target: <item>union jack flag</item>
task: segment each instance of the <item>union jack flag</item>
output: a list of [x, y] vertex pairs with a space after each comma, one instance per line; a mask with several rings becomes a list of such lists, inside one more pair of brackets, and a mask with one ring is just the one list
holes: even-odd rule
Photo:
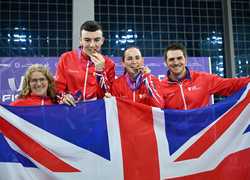
[[250, 85], [223, 101], [205, 108], [184, 111], [172, 110], [165, 110], [114, 98], [90, 102], [80, 103], [75, 107], [71, 107], [64, 105], [58, 105], [35, 107], [15, 107], [4, 105], [0, 105], [0, 128], [2, 132], [0, 136], [0, 180], [95, 180], [99, 179], [108, 180], [138, 180], [189, 179], [200, 179], [204, 180], [219, 179], [232, 180], [237, 179], [250, 180], [250, 98]]

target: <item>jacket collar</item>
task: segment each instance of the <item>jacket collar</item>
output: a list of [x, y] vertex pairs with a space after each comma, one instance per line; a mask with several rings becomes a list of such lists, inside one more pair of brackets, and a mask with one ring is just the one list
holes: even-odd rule
[[88, 61], [92, 63], [92, 62], [90, 58], [82, 49], [82, 47], [81, 49], [80, 47], [76, 49], [77, 57], [79, 61], [85, 60], [84, 61], [90, 60]]
[[128, 73], [127, 73], [124, 75], [127, 81], [127, 83], [129, 87], [132, 91], [134, 91], [138, 89], [142, 83], [143, 79], [142, 81], [142, 75], [143, 74], [139, 73], [134, 80], [129, 77]]
[[31, 98], [34, 99], [48, 99], [51, 97], [47, 96], [40, 96], [36, 94], [32, 93], [29, 94], [31, 95], [26, 96]]

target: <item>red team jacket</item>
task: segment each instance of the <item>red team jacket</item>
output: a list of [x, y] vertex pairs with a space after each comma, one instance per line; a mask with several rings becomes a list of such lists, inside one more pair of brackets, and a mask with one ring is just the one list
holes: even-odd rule
[[10, 105], [15, 106], [36, 106], [49, 105], [53, 104], [52, 100], [48, 97], [43, 97], [35, 95], [30, 95], [26, 97], [21, 99], [18, 99], [11, 103]]
[[141, 103], [152, 106], [163, 108], [164, 104], [162, 96], [160, 89], [160, 84], [159, 80], [155, 77], [149, 74], [147, 76], [143, 77], [143, 79], [138, 88], [134, 90], [131, 89], [128, 83], [128, 77], [126, 74], [121, 76], [113, 82], [112, 88], [111, 92], [113, 96], [119, 97], [134, 101], [135, 102]]
[[165, 108], [184, 110], [187, 109], [191, 109], [203, 107], [208, 105], [211, 95], [216, 94], [224, 96], [228, 96], [239, 90], [250, 82], [250, 77], [236, 78], [222, 78], [216, 75], [210, 74], [209, 73], [190, 71], [188, 69], [187, 77], [180, 81], [176, 82], [170, 81], [167, 76], [161, 83], [164, 101], [165, 101]]
[[[56, 72], [55, 80], [56, 88], [57, 93], [61, 94], [64, 93], [69, 93], [73, 95], [80, 91], [83, 97], [81, 99], [86, 100], [96, 99], [104, 97], [105, 92], [110, 91], [111, 85], [115, 77], [115, 66], [112, 60], [104, 55], [105, 65], [104, 72], [95, 72], [95, 67], [93, 63], [87, 55], [82, 53], [79, 49], [76, 50], [70, 51], [63, 54], [62, 55], [59, 60]], [[87, 79], [87, 81], [84, 80]]]

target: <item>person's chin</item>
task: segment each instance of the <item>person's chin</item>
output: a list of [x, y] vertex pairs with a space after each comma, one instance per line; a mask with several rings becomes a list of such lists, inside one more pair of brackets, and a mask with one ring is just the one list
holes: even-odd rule
[[45, 96], [45, 93], [41, 92], [34, 93], [38, 96]]
[[182, 72], [178, 69], [173, 69], [170, 71], [174, 74], [178, 74]]
[[175, 76], [178, 76], [182, 74], [182, 71], [172, 71]]
[[176, 69], [172, 69], [172, 72], [178, 73], [182, 73], [183, 69], [181, 68], [174, 68]]

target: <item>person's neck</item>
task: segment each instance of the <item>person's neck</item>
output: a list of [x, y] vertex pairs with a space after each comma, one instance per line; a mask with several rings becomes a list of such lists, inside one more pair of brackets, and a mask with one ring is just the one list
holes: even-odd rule
[[176, 75], [171, 72], [170, 75], [170, 79], [173, 81], [179, 81], [185, 78], [186, 76], [187, 71], [186, 70], [181, 73], [182, 74]]
[[129, 78], [130, 78], [131, 81], [136, 81], [137, 76], [138, 78], [138, 73], [127, 73]]

